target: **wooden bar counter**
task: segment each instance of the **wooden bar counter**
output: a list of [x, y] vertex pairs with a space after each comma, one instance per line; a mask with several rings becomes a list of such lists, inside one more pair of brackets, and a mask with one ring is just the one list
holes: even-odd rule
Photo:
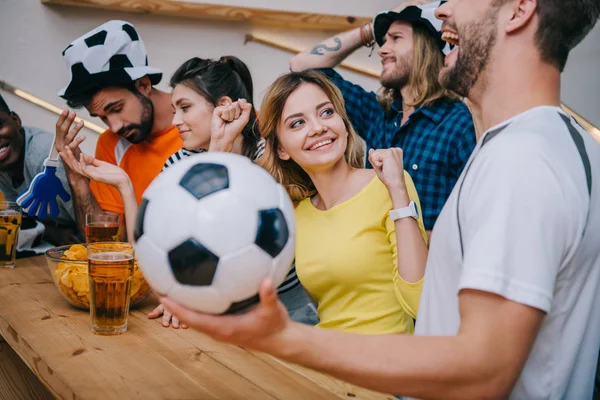
[[[384, 400], [392, 397], [353, 386], [328, 376], [277, 360], [267, 355], [248, 351], [243, 348], [219, 343], [193, 330], [164, 328], [158, 320], [149, 320], [145, 315], [156, 304], [151, 301], [143, 307], [130, 312], [128, 333], [118, 336], [97, 336], [91, 333], [89, 326], [89, 312], [74, 309], [68, 305], [56, 288], [48, 271], [44, 256], [18, 260], [15, 269], [0, 269], [0, 333], [6, 342], [0, 344], [11, 349], [0, 348], [0, 399], [10, 398], [10, 370], [17, 371], [19, 366], [7, 367], [10, 362], [20, 363], [13, 350], [54, 397], [62, 399], [306, 399], [314, 400], [342, 398]], [[12, 388], [13, 398], [50, 398], [35, 381], [23, 389]]]

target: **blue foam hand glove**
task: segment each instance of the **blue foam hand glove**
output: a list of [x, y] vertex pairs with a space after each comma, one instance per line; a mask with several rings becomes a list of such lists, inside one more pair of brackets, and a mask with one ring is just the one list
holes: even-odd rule
[[61, 181], [56, 175], [56, 167], [48, 165], [46, 165], [43, 172], [36, 175], [30, 185], [28, 190], [17, 199], [17, 203], [25, 210], [28, 215], [37, 217], [42, 220], [49, 215], [54, 217], [58, 216], [60, 212], [57, 201], [57, 196], [65, 202], [69, 201], [71, 197], [64, 188]]

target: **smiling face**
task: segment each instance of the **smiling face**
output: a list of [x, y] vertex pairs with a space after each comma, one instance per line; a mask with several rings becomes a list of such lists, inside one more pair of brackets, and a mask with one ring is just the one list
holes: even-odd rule
[[442, 86], [455, 92], [462, 96], [467, 97], [473, 88], [481, 79], [489, 65], [493, 50], [497, 40], [498, 28], [498, 17], [500, 6], [493, 0], [451, 0], [438, 8], [435, 15], [443, 21], [442, 38], [448, 42], [457, 46], [445, 59], [444, 66], [440, 72], [439, 79]]
[[348, 132], [342, 118], [336, 111], [331, 101], [320, 87], [312, 83], [304, 83], [298, 86], [287, 99], [277, 129], [277, 137], [279, 141], [278, 156], [284, 160], [293, 159], [306, 173], [328, 170], [340, 162], [345, 162], [344, 156], [348, 143]]
[[138, 144], [145, 140], [151, 133], [153, 125], [154, 112], [153, 105], [149, 98], [145, 95], [139, 92], [134, 92], [126, 88], [113, 87], [100, 90], [93, 96], [86, 108], [92, 117], [98, 117], [108, 126], [110, 130], [121, 136], [133, 144]]
[[408, 83], [412, 66], [413, 42], [413, 28], [410, 23], [402, 21], [395, 21], [390, 27], [384, 38], [385, 42], [378, 52], [381, 58], [382, 66], [382, 72], [380, 77], [380, 81], [383, 87], [398, 90], [402, 88]]
[[196, 91], [183, 84], [178, 84], [173, 88], [172, 97], [172, 105], [174, 110], [173, 123], [178, 129], [185, 148], [192, 150], [207, 149], [210, 143], [211, 133], [211, 122], [214, 106]]
[[11, 171], [16, 167], [23, 151], [24, 145], [24, 136], [21, 127], [21, 122], [19, 117], [15, 113], [11, 113], [0, 110], [0, 171]]

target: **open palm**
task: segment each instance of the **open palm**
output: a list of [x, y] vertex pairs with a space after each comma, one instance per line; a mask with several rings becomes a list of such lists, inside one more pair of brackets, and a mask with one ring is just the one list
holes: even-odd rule
[[103, 183], [118, 187], [129, 182], [129, 178], [126, 172], [116, 165], [99, 160], [92, 156], [82, 153], [80, 155], [79, 160], [77, 160], [71, 148], [67, 146], [64, 151], [59, 152], [64, 163], [68, 165], [70, 169], [93, 180]]
[[81, 155], [80, 164], [84, 164], [82, 168], [84, 174], [91, 179], [114, 186], [118, 186], [127, 182], [129, 178], [126, 172], [119, 167], [113, 164], [95, 159], [95, 157], [82, 153]]

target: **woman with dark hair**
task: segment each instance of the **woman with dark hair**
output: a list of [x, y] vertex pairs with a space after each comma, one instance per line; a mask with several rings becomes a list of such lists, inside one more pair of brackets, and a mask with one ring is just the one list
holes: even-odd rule
[[[170, 157], [165, 164], [165, 168], [190, 154], [205, 151], [226, 151], [241, 154], [252, 159], [259, 158], [264, 148], [256, 122], [256, 115], [252, 111], [252, 105], [247, 102], [253, 99], [253, 85], [250, 73], [246, 65], [235, 56], [225, 56], [216, 61], [208, 59], [192, 58], [179, 67], [170, 80], [172, 90], [172, 105], [174, 109], [173, 123], [179, 130], [184, 147]], [[237, 137], [232, 147], [221, 145], [223, 139], [230, 136]]]
[[[208, 59], [192, 58], [180, 66], [171, 78], [170, 84], [173, 89], [172, 96], [172, 104], [174, 111], [173, 123], [179, 130], [184, 147], [168, 158], [163, 169], [168, 167], [192, 154], [207, 151], [218, 151], [238, 153], [254, 160], [261, 156], [264, 151], [264, 142], [261, 138], [252, 106], [246, 99], [252, 100], [253, 86], [250, 73], [246, 65], [235, 56], [225, 56], [216, 61]], [[133, 240], [133, 233], [138, 206], [129, 177], [120, 167], [98, 160], [91, 156], [82, 153], [79, 161], [75, 159], [71, 150], [67, 148], [61, 155], [73, 170], [91, 179], [112, 185], [118, 189], [123, 200], [128, 240]], [[292, 317], [301, 322], [316, 323], [316, 313], [312, 313], [309, 305], [310, 301], [299, 282], [294, 266], [278, 290]], [[163, 315], [163, 326], [169, 326], [172, 320], [173, 327], [179, 327], [179, 322], [160, 305], [148, 315], [151, 319]], [[83, 140], [76, 140], [76, 146]]]

